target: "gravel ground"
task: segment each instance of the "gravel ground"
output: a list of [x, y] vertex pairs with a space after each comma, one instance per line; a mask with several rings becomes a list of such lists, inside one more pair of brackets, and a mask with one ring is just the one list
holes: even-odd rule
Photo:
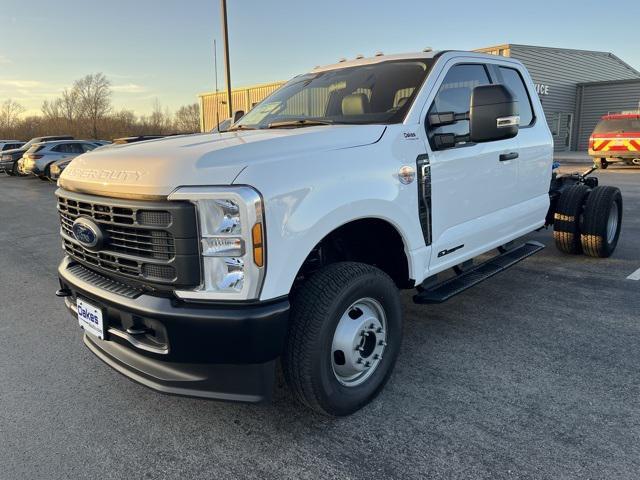
[[548, 245], [546, 250], [440, 306], [414, 306], [410, 291], [403, 294], [406, 336], [396, 371], [383, 393], [369, 407], [346, 419], [317, 417], [297, 405], [280, 379], [273, 404], [259, 406], [221, 403], [161, 395], [129, 381], [103, 364], [82, 345], [80, 330], [53, 293], [57, 287], [56, 268], [60, 253], [52, 185], [29, 179], [0, 177], [0, 282], [0, 479], [269, 478], [407, 479], [412, 478], [639, 478], [640, 469], [640, 282], [625, 278], [640, 267], [640, 169], [612, 167], [599, 175], [603, 183], [621, 186], [625, 202], [624, 225], [617, 253], [608, 261], [563, 255], [554, 249], [550, 231], [529, 236]]

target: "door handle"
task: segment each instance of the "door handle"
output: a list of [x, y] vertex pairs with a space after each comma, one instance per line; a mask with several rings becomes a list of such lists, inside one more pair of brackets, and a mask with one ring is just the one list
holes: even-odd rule
[[502, 162], [517, 159], [519, 156], [520, 155], [516, 152], [510, 152], [512, 153], [508, 153], [500, 154], [499, 159]]

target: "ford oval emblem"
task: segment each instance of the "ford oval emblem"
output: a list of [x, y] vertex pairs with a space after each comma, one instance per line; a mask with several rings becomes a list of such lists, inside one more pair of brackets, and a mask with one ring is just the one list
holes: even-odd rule
[[83, 217], [79, 217], [74, 222], [72, 228], [73, 234], [76, 240], [84, 247], [88, 249], [98, 249], [101, 245], [103, 236], [99, 226], [89, 219]]

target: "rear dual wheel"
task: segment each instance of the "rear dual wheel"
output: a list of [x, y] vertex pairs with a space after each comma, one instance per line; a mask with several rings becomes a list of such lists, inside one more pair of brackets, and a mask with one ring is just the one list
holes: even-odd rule
[[554, 238], [557, 248], [564, 253], [573, 254], [578, 254], [582, 253], [580, 230], [580, 226], [584, 203], [590, 191], [588, 187], [582, 184], [576, 184], [566, 189], [559, 198], [554, 217]]
[[616, 248], [619, 237], [622, 221], [622, 197], [619, 189], [611, 186], [599, 186], [590, 190], [586, 185], [578, 184], [565, 190], [559, 199], [554, 218], [554, 237], [557, 248], [565, 253], [574, 254], [584, 253], [589, 256], [602, 258], [610, 256]]
[[581, 227], [581, 247], [586, 255], [602, 258], [609, 257], [614, 251], [618, 243], [622, 222], [622, 197], [619, 188], [607, 186], [600, 186], [593, 189], [587, 198], [584, 208], [584, 215]]
[[299, 401], [308, 407], [324, 415], [343, 416], [353, 413], [371, 401], [380, 391], [390, 376], [399, 352], [402, 333], [401, 309], [398, 291], [393, 281], [382, 271], [369, 265], [351, 262], [340, 262], [328, 266], [315, 273], [294, 295], [292, 301], [291, 324], [283, 361], [285, 378]]

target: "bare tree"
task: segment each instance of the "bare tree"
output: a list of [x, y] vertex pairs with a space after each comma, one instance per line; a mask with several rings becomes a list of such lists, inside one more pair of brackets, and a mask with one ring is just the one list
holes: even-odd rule
[[174, 128], [172, 120], [172, 116], [167, 107], [163, 110], [160, 101], [156, 98], [153, 105], [153, 112], [147, 117], [143, 117], [142, 120], [148, 130], [154, 134], [162, 134], [171, 133]]
[[200, 132], [200, 108], [198, 103], [183, 106], [178, 109], [175, 115], [175, 123], [177, 131], [184, 133], [191, 133]]
[[25, 108], [20, 104], [9, 98], [0, 105], [0, 127], [3, 131], [7, 131], [11, 130], [15, 128], [21, 114], [25, 112]]
[[79, 102], [79, 92], [74, 88], [70, 90], [66, 89], [62, 92], [60, 100], [60, 108], [61, 114], [67, 121], [70, 126], [75, 122], [78, 116], [80, 107]]
[[111, 91], [110, 87], [111, 83], [102, 72], [95, 74], [90, 74], [81, 79], [74, 82], [73, 91], [77, 98], [79, 107], [80, 117], [85, 118], [90, 124], [92, 137], [98, 139], [98, 132], [100, 121], [111, 111]]

